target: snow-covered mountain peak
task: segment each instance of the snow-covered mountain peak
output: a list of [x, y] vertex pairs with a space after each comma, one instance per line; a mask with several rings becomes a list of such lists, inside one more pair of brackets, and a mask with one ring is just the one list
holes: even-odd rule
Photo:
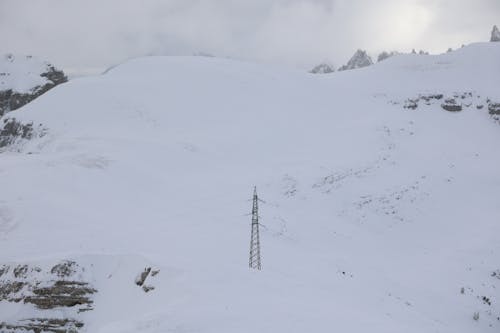
[[493, 42], [500, 42], [500, 31], [496, 25], [494, 25], [492, 30], [491, 35], [490, 41]]
[[369, 66], [373, 64], [373, 62], [371, 58], [367, 53], [366, 51], [362, 50], [357, 50], [355, 53], [348, 62], [348, 63], [340, 68], [339, 67], [339, 71], [355, 69]]

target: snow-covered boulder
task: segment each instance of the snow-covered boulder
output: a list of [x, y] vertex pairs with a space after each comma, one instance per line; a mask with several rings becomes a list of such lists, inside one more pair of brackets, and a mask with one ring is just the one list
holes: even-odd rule
[[359, 68], [365, 67], [369, 66], [373, 64], [373, 62], [371, 58], [367, 53], [366, 51], [362, 50], [357, 50], [355, 53], [348, 62], [347, 64], [339, 68], [339, 71], [349, 70]]
[[491, 37], [490, 41], [493, 42], [500, 42], [500, 31], [496, 25], [492, 28]]
[[326, 63], [322, 63], [314, 67], [310, 72], [310, 73], [317, 74], [325, 74], [334, 72], [335, 70], [334, 66], [331, 65]]
[[15, 56], [10, 53], [0, 57], [0, 116], [10, 111], [16, 110], [49, 90], [59, 84], [66, 82], [67, 78], [63, 71], [57, 69], [51, 64], [31, 56]]

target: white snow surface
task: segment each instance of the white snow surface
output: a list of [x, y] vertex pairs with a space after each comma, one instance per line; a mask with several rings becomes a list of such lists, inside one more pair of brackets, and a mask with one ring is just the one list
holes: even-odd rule
[[40, 75], [50, 70], [51, 64], [32, 56], [6, 54], [4, 55], [0, 55], [0, 91], [12, 89], [14, 91], [20, 93], [31, 93], [39, 87], [44, 85], [50, 81], [46, 78]]
[[[4, 262], [37, 262], [67, 258], [94, 265], [92, 281], [99, 291], [92, 311], [85, 312], [86, 332], [369, 332], [373, 333], [476, 332], [498, 332], [500, 328], [500, 280], [491, 274], [500, 268], [500, 127], [479, 104], [500, 100], [500, 43], [479, 43], [439, 56], [398, 55], [367, 68], [321, 76], [230, 60], [202, 57], [146, 57], [127, 62], [100, 76], [76, 79], [51, 91], [24, 107], [5, 116], [44, 124], [49, 134], [0, 153], [0, 259]], [[437, 104], [419, 106], [416, 110], [403, 109], [403, 102], [420, 94], [472, 92], [474, 104], [457, 113], [446, 112]], [[263, 271], [248, 270], [251, 198], [254, 184], [265, 203], [260, 204]], [[145, 294], [133, 281], [146, 264], [160, 268], [153, 291]], [[0, 321], [20, 317], [18, 305], [0, 303]], [[483, 295], [491, 299], [491, 306], [480, 300]]]

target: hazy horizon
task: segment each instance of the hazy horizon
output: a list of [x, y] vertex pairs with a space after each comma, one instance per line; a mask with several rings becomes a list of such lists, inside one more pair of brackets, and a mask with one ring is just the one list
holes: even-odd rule
[[96, 1], [32, 0], [22, 1], [0, 0], [0, 39], [5, 53], [30, 54], [43, 58], [70, 72], [96, 72], [131, 58], [146, 55], [189, 55], [202, 52], [218, 56], [308, 69], [321, 62], [329, 62], [337, 67], [345, 63], [356, 49], [365, 49], [374, 59], [381, 50], [409, 52], [414, 48], [436, 53], [444, 52], [450, 47], [455, 49], [464, 44], [488, 40], [492, 25], [500, 23], [500, 0], [459, 1], [443, 0], [384, 0], [375, 2], [363, 0], [279, 0], [271, 1], [257, 0], [250, 3], [236, 0], [207, 1], [193, 0], [150, 0], [138, 2], [127, 0]]

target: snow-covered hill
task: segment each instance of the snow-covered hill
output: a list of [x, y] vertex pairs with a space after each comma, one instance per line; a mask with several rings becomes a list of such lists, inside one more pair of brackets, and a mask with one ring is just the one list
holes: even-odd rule
[[[202, 57], [149, 57], [129, 61], [100, 76], [72, 80], [3, 118], [5, 145], [0, 158], [0, 258], [9, 270], [0, 277], [4, 287], [0, 310], [4, 330], [37, 325], [72, 327], [83, 332], [416, 332], [497, 332], [500, 327], [500, 223], [499, 124], [494, 118], [500, 98], [500, 43], [472, 45], [440, 56], [399, 55], [367, 68], [320, 76], [242, 62]], [[263, 271], [248, 270], [251, 197], [254, 184], [264, 202], [260, 206]], [[51, 322], [25, 321], [30, 318], [56, 318]], [[51, 292], [55, 300], [44, 297]]]

